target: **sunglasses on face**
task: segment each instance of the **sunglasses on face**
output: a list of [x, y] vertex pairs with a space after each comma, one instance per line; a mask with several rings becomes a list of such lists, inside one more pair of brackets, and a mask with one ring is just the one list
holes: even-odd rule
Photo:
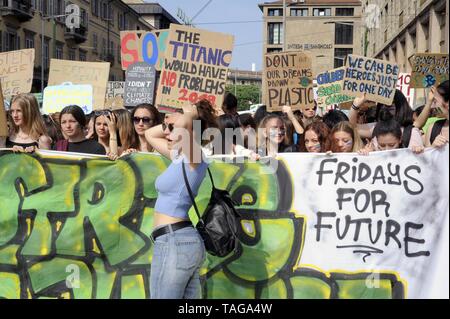
[[168, 124], [164, 123], [162, 123], [162, 128], [164, 132], [167, 129], [169, 129], [170, 132], [172, 132], [174, 128], [174, 124], [172, 123]]
[[148, 124], [153, 123], [154, 120], [148, 117], [133, 117], [133, 120], [135, 124], [139, 124], [142, 120], [143, 124]]

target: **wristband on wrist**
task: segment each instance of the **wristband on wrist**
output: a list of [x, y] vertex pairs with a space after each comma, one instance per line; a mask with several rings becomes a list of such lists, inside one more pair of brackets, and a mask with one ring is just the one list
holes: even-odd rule
[[357, 110], [357, 111], [361, 108], [359, 107], [354, 104], [352, 104], [352, 109]]

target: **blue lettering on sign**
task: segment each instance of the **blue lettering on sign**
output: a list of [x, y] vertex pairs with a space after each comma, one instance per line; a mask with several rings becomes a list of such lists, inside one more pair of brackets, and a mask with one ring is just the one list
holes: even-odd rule
[[[158, 57], [159, 52], [158, 51], [158, 45], [156, 35], [155, 35], [151, 33], [147, 33], [144, 38], [143, 41], [143, 61], [151, 65], [156, 65]], [[151, 42], [153, 50], [152, 51], [152, 55], [150, 58], [148, 55], [148, 50], [147, 50], [149, 41], [150, 42]]]

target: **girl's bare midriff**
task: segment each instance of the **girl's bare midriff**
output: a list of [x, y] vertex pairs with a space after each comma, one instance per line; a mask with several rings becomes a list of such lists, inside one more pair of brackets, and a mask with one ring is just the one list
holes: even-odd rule
[[155, 212], [154, 213], [154, 228], [158, 227], [159, 226], [177, 223], [178, 222], [187, 221], [190, 219], [183, 219], [169, 216], [161, 213]]

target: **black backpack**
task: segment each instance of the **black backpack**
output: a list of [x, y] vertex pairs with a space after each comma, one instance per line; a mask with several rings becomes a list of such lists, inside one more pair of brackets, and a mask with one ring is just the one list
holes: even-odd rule
[[212, 189], [210, 201], [204, 213], [201, 218], [193, 194], [186, 175], [185, 165], [182, 163], [184, 180], [196, 213], [199, 219], [196, 228], [203, 239], [206, 250], [209, 254], [220, 257], [226, 256], [235, 250], [239, 241], [236, 235], [239, 223], [240, 216], [237, 212], [234, 207], [237, 203], [232, 199], [228, 191], [216, 188], [209, 168], [208, 171], [212, 184]]

